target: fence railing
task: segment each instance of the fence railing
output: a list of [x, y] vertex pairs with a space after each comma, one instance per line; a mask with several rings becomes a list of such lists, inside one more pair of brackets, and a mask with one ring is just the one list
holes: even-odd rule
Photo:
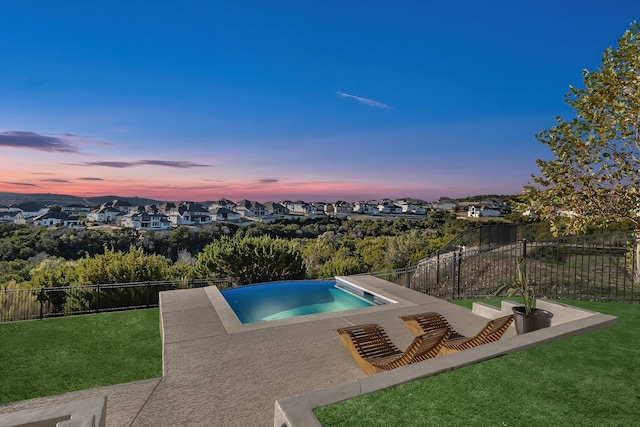
[[539, 223], [527, 225], [520, 225], [504, 223], [496, 224], [485, 224], [463, 231], [432, 255], [449, 253], [466, 248], [475, 248], [478, 250], [484, 250], [501, 246], [519, 241], [525, 239], [529, 241], [548, 239], [552, 237], [549, 231], [549, 226], [543, 223]]
[[177, 289], [194, 288], [215, 285], [222, 289], [236, 286], [236, 279], [230, 278], [226, 279], [204, 279], [169, 281], [154, 281], [130, 283], [102, 284], [82, 286], [5, 290], [0, 290], [0, 322], [35, 319], [68, 315], [157, 307], [159, 303], [159, 292]]
[[453, 299], [492, 296], [501, 285], [513, 283], [516, 276], [516, 260], [521, 257], [526, 258], [526, 273], [530, 284], [534, 285], [538, 296], [557, 299], [599, 300], [604, 301], [640, 302], [640, 285], [637, 254], [638, 236], [632, 232], [621, 232], [609, 234], [571, 237], [530, 241], [524, 238], [510, 243], [478, 245], [462, 244], [449, 245], [450, 252], [440, 251], [430, 257], [423, 259], [416, 264], [402, 269], [377, 273], [373, 275], [439, 298], [449, 300]]

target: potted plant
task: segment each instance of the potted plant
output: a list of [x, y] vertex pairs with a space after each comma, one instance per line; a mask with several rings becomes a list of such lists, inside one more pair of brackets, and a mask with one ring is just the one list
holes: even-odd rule
[[517, 272], [514, 285], [507, 284], [500, 287], [496, 293], [496, 296], [509, 286], [507, 293], [508, 298], [519, 293], [524, 302], [524, 306], [516, 306], [512, 308], [517, 334], [522, 334], [544, 328], [550, 326], [553, 314], [549, 311], [536, 308], [536, 299], [534, 287], [528, 283], [525, 270], [526, 262], [525, 258], [517, 258]]

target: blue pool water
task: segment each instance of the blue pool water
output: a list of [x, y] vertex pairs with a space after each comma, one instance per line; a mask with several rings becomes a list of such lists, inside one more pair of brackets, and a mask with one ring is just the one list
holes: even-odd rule
[[336, 286], [336, 281], [305, 281], [289, 282], [275, 282], [266, 284], [250, 285], [221, 291], [223, 296], [234, 311], [242, 323], [250, 323], [281, 319], [304, 315], [355, 309], [376, 305], [372, 298], [367, 298], [367, 295], [359, 296]]

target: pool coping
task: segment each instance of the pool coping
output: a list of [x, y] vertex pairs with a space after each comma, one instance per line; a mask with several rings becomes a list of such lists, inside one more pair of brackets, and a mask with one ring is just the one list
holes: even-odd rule
[[344, 283], [362, 288], [375, 295], [378, 295], [391, 302], [386, 304], [347, 310], [325, 313], [314, 314], [292, 317], [290, 318], [243, 324], [239, 319], [224, 297], [221, 292], [216, 286], [212, 286], [204, 288], [206, 294], [219, 317], [227, 333], [232, 334], [268, 328], [314, 321], [318, 320], [335, 318], [364, 313], [374, 313], [378, 311], [384, 311], [416, 305], [416, 303], [405, 299], [393, 294], [386, 292], [378, 287], [374, 287], [366, 283], [357, 276], [336, 276], [335, 279]]

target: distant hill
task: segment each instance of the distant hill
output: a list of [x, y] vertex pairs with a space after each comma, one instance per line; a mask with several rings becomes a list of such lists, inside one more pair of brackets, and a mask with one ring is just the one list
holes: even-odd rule
[[69, 195], [45, 193], [37, 194], [28, 194], [5, 192], [0, 192], [0, 206], [8, 206], [12, 204], [18, 204], [28, 202], [36, 202], [45, 205], [58, 205], [63, 206], [71, 204], [79, 204], [89, 206], [98, 206], [105, 202], [111, 201], [115, 199], [126, 201], [133, 205], [144, 205], [164, 203], [164, 202], [151, 199], [136, 197], [108, 196], [95, 197], [85, 198]]

